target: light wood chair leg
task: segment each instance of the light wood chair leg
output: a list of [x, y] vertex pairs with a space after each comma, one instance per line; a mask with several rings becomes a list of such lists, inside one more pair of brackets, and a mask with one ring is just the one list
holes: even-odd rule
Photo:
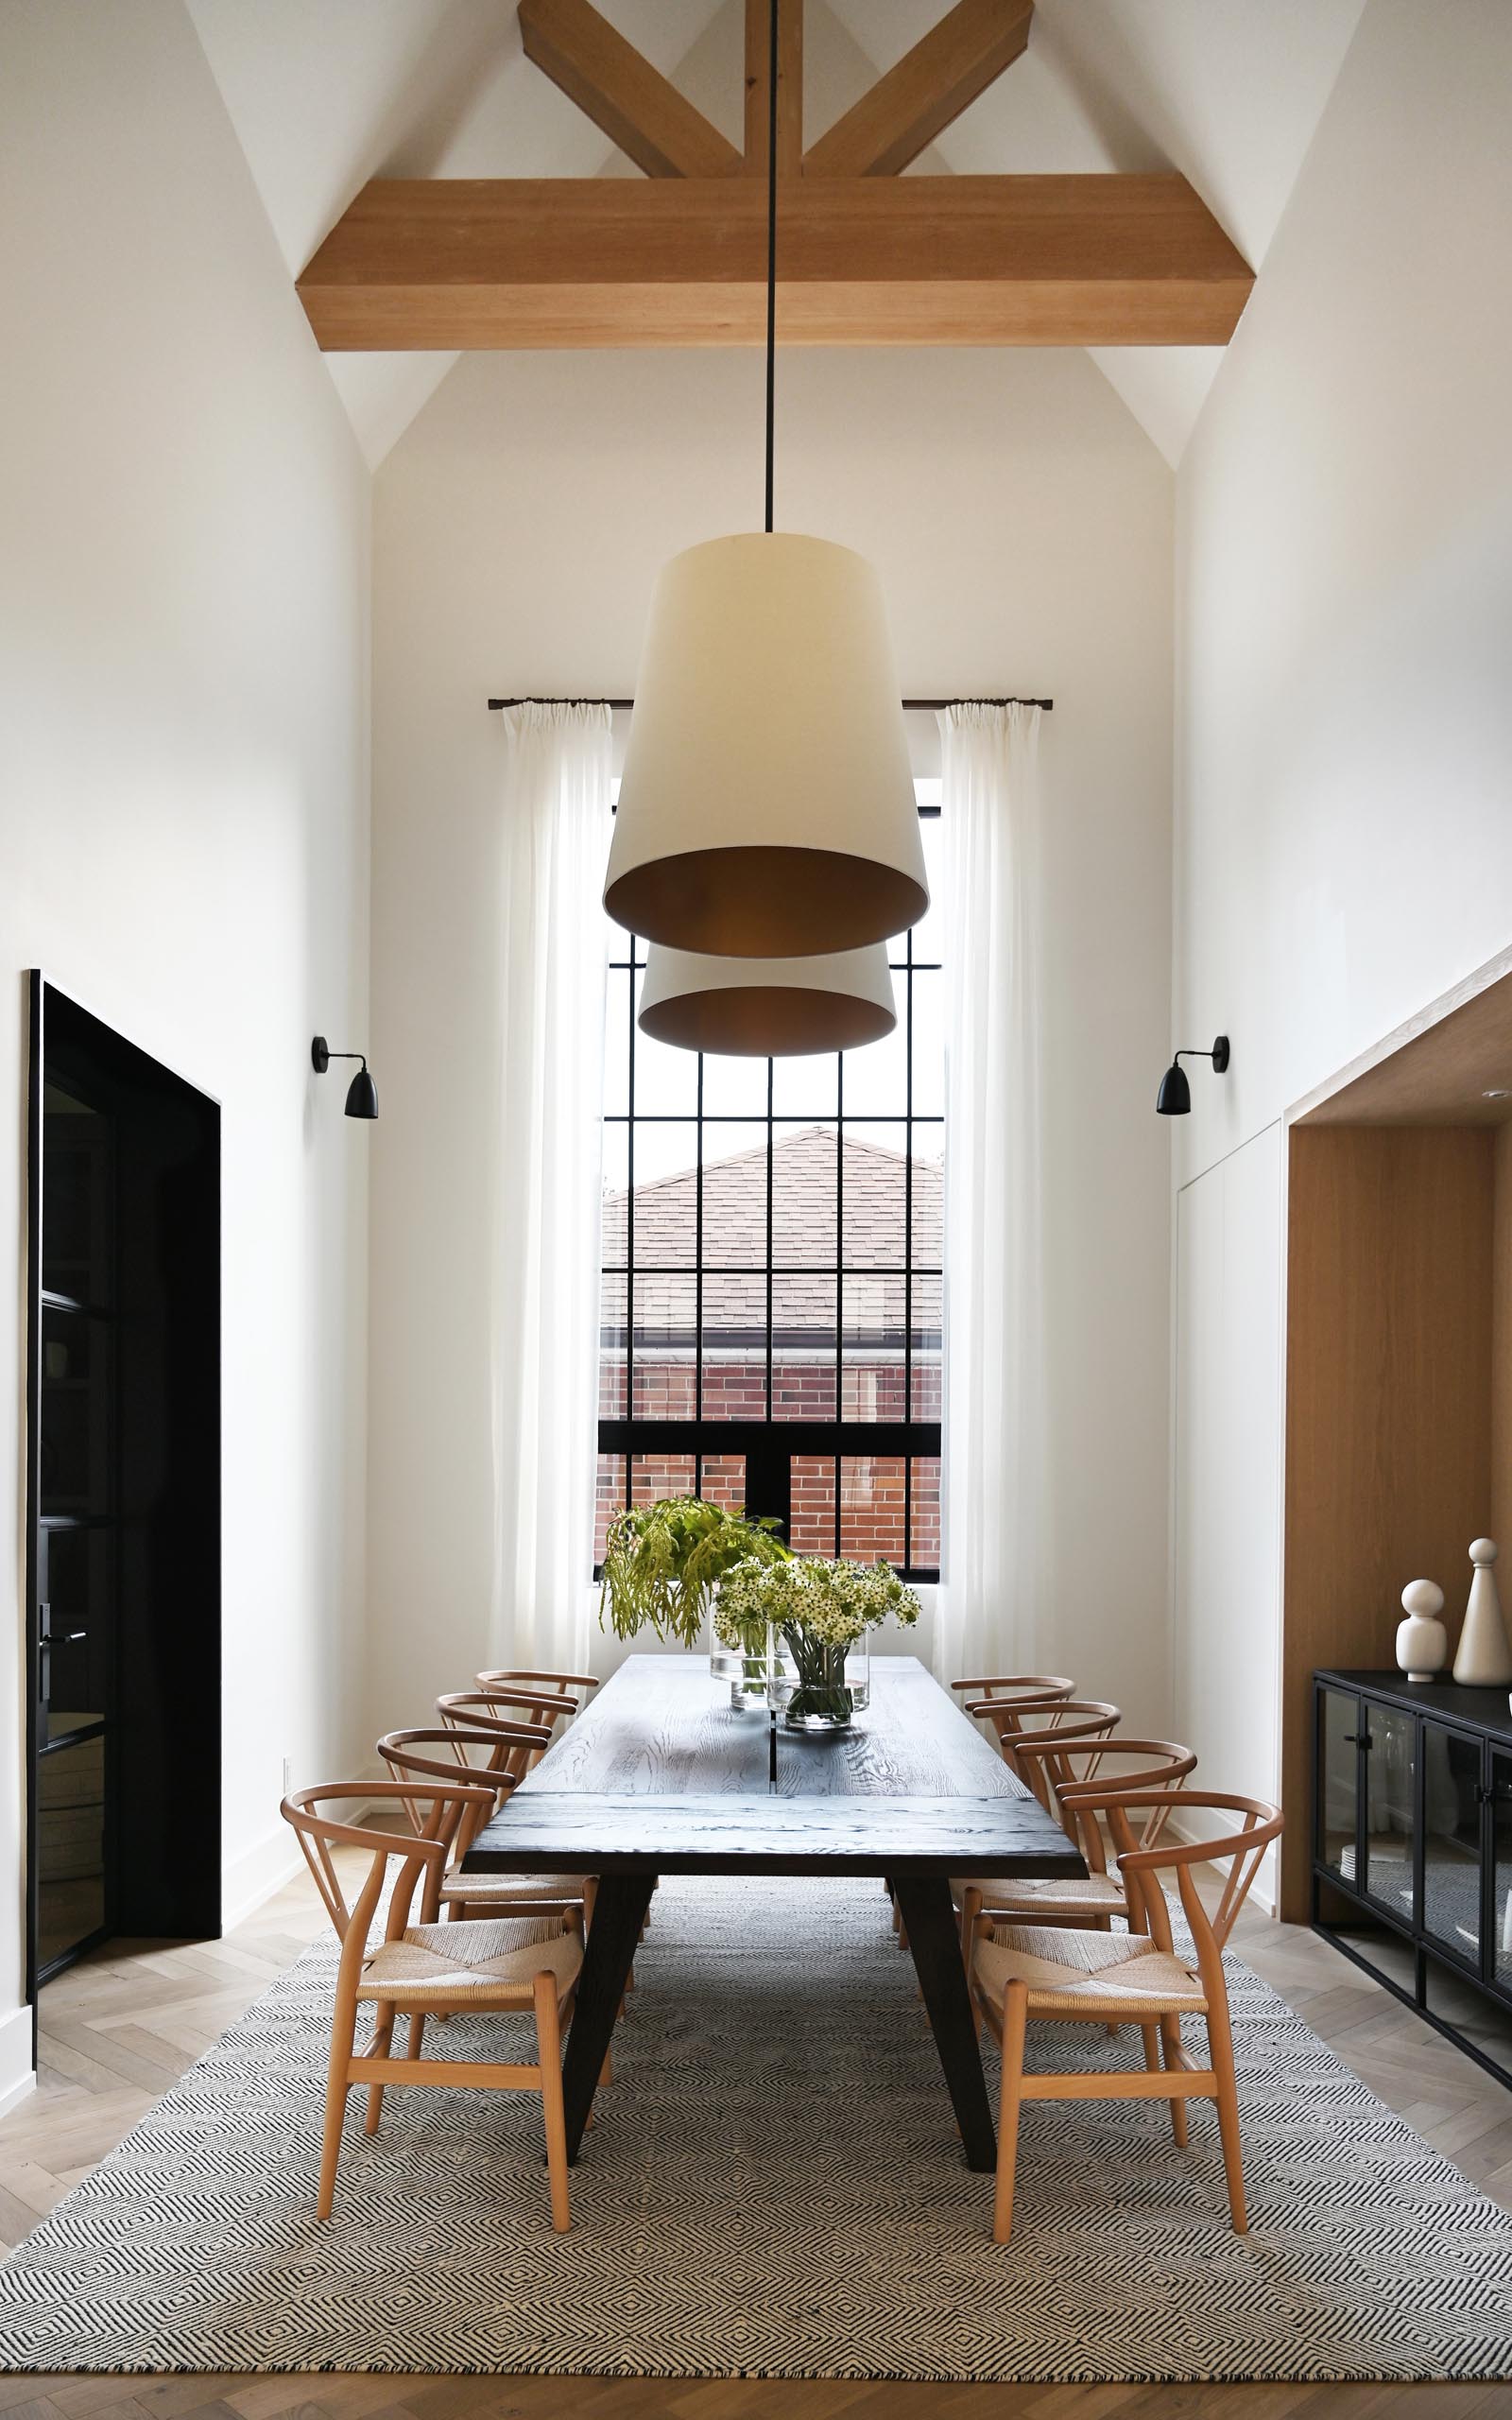
[[999, 2243], [1008, 2242], [1011, 2233], [1028, 1996], [1027, 1987], [1020, 1981], [1011, 1981], [1005, 1991], [1002, 2037], [1002, 2075], [992, 2239]]
[[534, 1997], [553, 2223], [556, 2233], [568, 2233], [571, 2224], [567, 2145], [563, 2091], [560, 2026], [555, 1976], [543, 1973], [535, 1978]]
[[[370, 2056], [387, 2059], [389, 2055], [396, 2014], [395, 2003], [388, 2001], [379, 2003]], [[365, 2131], [369, 2137], [379, 2131], [384, 2095], [383, 2084], [372, 2084], [369, 2091]]]
[[969, 1885], [963, 1893], [960, 1913], [960, 1934], [964, 1965], [970, 1978], [972, 1966], [975, 1922], [983, 1903], [983, 1895], [979, 1888]]
[[334, 2010], [324, 2130], [317, 2204], [317, 2219], [329, 2219], [333, 2205], [357, 2011], [355, 1975], [347, 1985], [339, 1982]]
[[1208, 2024], [1211, 2061], [1216, 2083], [1216, 2100], [1232, 2223], [1235, 2233], [1247, 2233], [1247, 2218], [1243, 2181], [1239, 2115], [1231, 2034], [1228, 2010], [1219, 1994], [1210, 1997]]
[[[1179, 2072], [1181, 2064], [1180, 2054], [1181, 2045], [1179, 2020], [1174, 2014], [1161, 2018], [1160, 2030], [1165, 2064], [1168, 2070]], [[1174, 2143], [1178, 2148], [1185, 2148], [1188, 2141], [1188, 2123], [1186, 2102], [1183, 2097], [1173, 2097], [1169, 2104]]]
[[411, 2060], [418, 2060], [421, 2055], [425, 2023], [425, 2011], [417, 2010], [411, 2016], [408, 2032], [407, 2057]]

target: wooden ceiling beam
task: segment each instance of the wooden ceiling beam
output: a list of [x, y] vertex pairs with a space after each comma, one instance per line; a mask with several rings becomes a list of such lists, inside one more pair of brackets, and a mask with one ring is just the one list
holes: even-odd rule
[[656, 178], [715, 178], [740, 174], [744, 164], [740, 152], [587, 0], [520, 0], [519, 18], [525, 55], [647, 175]]
[[[803, 0], [781, 0], [778, 23], [778, 164], [780, 176], [798, 176], [802, 170], [803, 45]], [[765, 178], [767, 172], [769, 116], [770, 0], [745, 0], [745, 171]]]
[[904, 168], [1026, 49], [1033, 12], [1032, 0], [956, 0], [956, 5], [847, 112], [812, 147], [803, 160], [803, 173], [816, 177], [851, 178], [895, 175]]
[[[1252, 271], [1180, 175], [1099, 176], [792, 179], [780, 184], [779, 341], [813, 345], [1191, 345], [1227, 342], [1252, 286]], [[298, 289], [318, 340], [326, 351], [480, 350], [754, 345], [764, 335], [766, 194], [757, 180], [744, 176], [710, 180], [373, 181], [363, 190], [307, 267]]]

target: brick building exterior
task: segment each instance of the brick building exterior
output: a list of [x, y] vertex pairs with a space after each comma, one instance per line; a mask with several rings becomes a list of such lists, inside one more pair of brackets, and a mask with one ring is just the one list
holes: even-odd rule
[[[633, 1188], [634, 1318], [627, 1355], [628, 1280], [630, 1197], [623, 1190], [605, 1196], [599, 1415], [606, 1419], [765, 1420], [769, 1381], [772, 1422], [940, 1420], [942, 1169], [938, 1161], [891, 1150], [849, 1130], [816, 1124], [782, 1137], [763, 1147], [706, 1162], [702, 1175], [689, 1168]], [[938, 1564], [938, 1458], [913, 1457], [911, 1558], [904, 1558], [904, 1466], [900, 1457], [807, 1456], [794, 1439], [791, 1542], [803, 1551], [833, 1552], [838, 1485], [841, 1551], [863, 1560]], [[631, 1475], [635, 1501], [694, 1490], [732, 1504], [744, 1501], [743, 1461], [705, 1452], [700, 1478], [692, 1454], [638, 1458]], [[626, 1496], [623, 1461], [607, 1455], [600, 1460], [596, 1551], [611, 1512]]]

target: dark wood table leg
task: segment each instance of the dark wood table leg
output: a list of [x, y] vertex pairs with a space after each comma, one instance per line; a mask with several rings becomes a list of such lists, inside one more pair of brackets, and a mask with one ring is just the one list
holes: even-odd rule
[[959, 1931], [947, 1877], [937, 1874], [892, 1879], [970, 2169], [991, 2171], [996, 2165], [996, 2137], [960, 1946]]
[[631, 1870], [600, 1876], [562, 2065], [568, 2160], [575, 2163], [657, 1877], [652, 1873]]

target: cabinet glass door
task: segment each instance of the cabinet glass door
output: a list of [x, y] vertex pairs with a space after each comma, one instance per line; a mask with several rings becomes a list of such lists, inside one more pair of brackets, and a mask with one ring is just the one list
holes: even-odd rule
[[1319, 1722], [1320, 1751], [1318, 1823], [1318, 1855], [1321, 1861], [1350, 1888], [1361, 1888], [1357, 1851], [1359, 1752], [1357, 1741], [1362, 1726], [1362, 1703], [1351, 1693], [1326, 1686], [1322, 1691]]
[[1404, 1710], [1367, 1702], [1362, 1705], [1366, 1754], [1366, 1887], [1369, 1896], [1403, 1924], [1411, 1924], [1414, 1910], [1415, 1761], [1416, 1717]]
[[1490, 1976], [1503, 1990], [1512, 1996], [1512, 1750], [1494, 1749], [1491, 1755], [1492, 1824], [1492, 1932]]
[[1427, 1720], [1422, 1727], [1423, 1797], [1423, 1929], [1469, 1964], [1479, 1967], [1481, 1936], [1481, 1797], [1483, 1744], [1479, 1737], [1459, 1733]]

